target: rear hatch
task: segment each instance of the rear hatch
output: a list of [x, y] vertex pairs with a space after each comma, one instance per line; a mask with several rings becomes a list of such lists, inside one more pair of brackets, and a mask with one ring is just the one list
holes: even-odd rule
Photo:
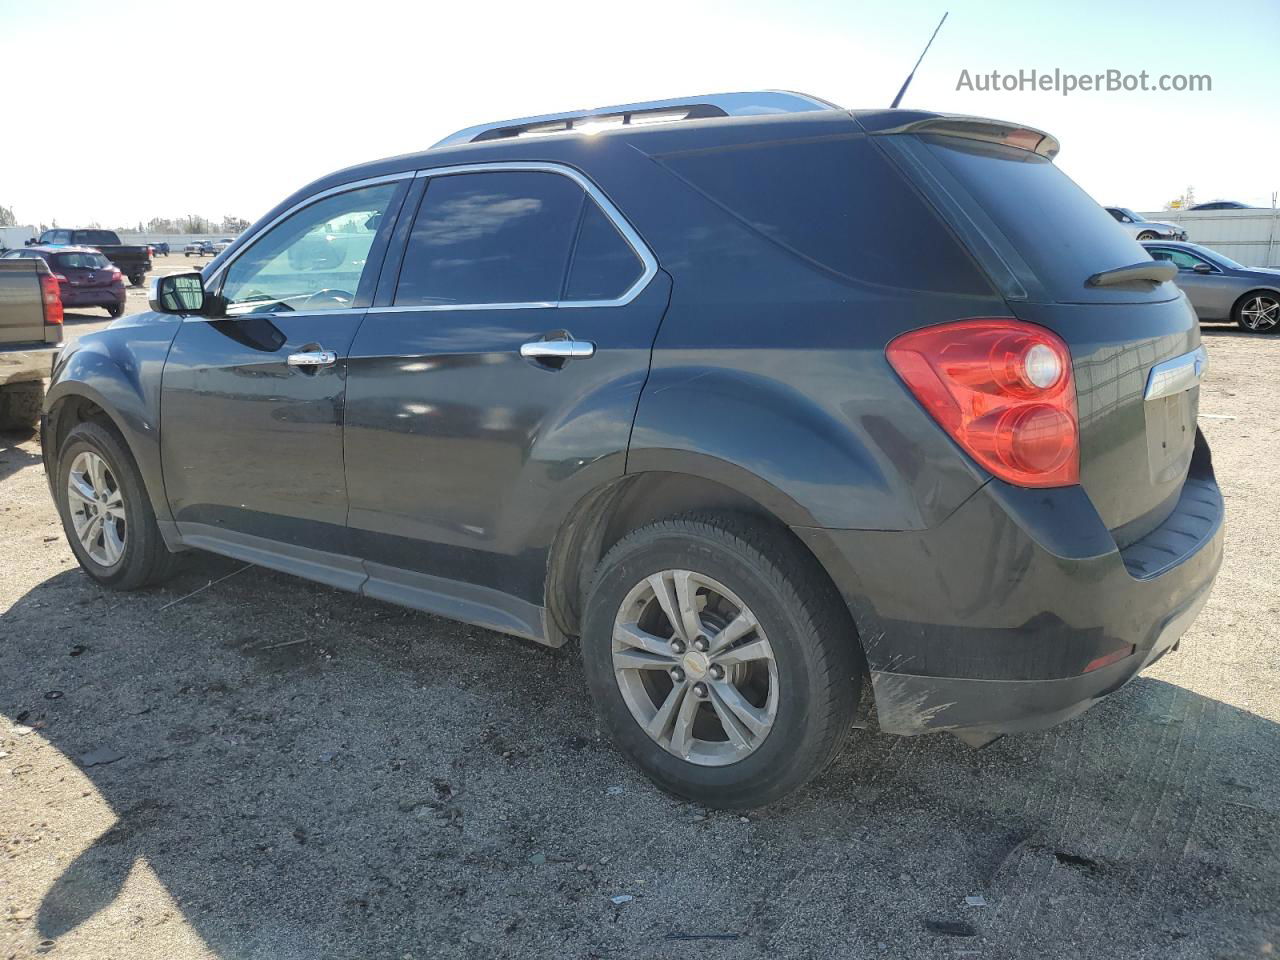
[[1156, 266], [1144, 249], [1051, 161], [1058, 144], [1038, 131], [964, 117], [914, 121], [878, 139], [934, 202], [1001, 290], [1013, 316], [1054, 330], [1070, 347], [1077, 390], [1080, 433], [1081, 483], [1121, 548], [1144, 536], [1172, 512], [1187, 475], [1195, 442], [1201, 364], [1190, 357], [1163, 396], [1147, 395], [1153, 367], [1196, 352], [1201, 342], [1197, 317], [1178, 288], [1153, 271], [1150, 278], [1127, 279], [1107, 272], [1140, 263]]
[[115, 281], [115, 268], [103, 254], [96, 252], [66, 252], [50, 255], [50, 265], [55, 274], [64, 277], [71, 288], [79, 290], [93, 290], [110, 287]]
[[12, 344], [26, 344], [43, 341], [45, 337], [44, 316], [40, 276], [44, 269], [43, 260], [22, 258], [16, 259], [0, 260], [0, 347]]

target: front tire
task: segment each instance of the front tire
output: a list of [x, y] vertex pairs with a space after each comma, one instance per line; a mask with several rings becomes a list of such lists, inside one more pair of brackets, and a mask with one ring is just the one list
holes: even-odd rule
[[1248, 293], [1238, 301], [1233, 310], [1233, 317], [1241, 329], [1251, 333], [1274, 333], [1280, 330], [1280, 295], [1261, 291]]
[[98, 583], [117, 590], [131, 590], [161, 582], [172, 572], [175, 560], [164, 544], [136, 463], [116, 433], [95, 422], [84, 422], [71, 429], [58, 454], [55, 487], [59, 512], [68, 541], [83, 570]]
[[1159, 239], [1159, 235], [1155, 232], [1151, 231], [1142, 231], [1137, 238], [1140, 241], [1150, 241]]
[[585, 610], [582, 651], [586, 675], [597, 709], [621, 750], [663, 789], [708, 806], [738, 809], [765, 805], [795, 790], [824, 769], [837, 754], [850, 728], [861, 681], [861, 658], [848, 612], [816, 561], [784, 533], [747, 518], [707, 514], [667, 520], [634, 531], [613, 547], [599, 565]]

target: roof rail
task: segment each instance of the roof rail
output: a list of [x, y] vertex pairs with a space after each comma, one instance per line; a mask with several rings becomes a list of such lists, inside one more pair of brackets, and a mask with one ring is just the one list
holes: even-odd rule
[[432, 148], [530, 135], [570, 132], [583, 127], [582, 121], [590, 119], [615, 120], [610, 126], [658, 121], [775, 114], [834, 109], [840, 109], [837, 105], [813, 96], [787, 91], [763, 91], [726, 93], [668, 99], [603, 107], [481, 124], [458, 131], [434, 144]]

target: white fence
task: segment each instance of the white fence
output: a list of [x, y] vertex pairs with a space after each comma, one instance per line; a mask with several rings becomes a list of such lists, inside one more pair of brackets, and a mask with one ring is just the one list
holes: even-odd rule
[[1190, 241], [1211, 248], [1247, 266], [1260, 267], [1280, 266], [1280, 211], [1273, 209], [1230, 209], [1198, 211], [1154, 211], [1141, 213], [1146, 219], [1176, 223], [1185, 228]]

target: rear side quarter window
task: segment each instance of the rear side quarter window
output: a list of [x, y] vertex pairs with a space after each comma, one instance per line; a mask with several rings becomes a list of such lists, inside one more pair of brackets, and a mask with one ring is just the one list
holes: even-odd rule
[[751, 144], [664, 154], [655, 158], [666, 168], [743, 223], [810, 264], [845, 280], [897, 288], [980, 295], [989, 295], [992, 287], [946, 226], [864, 134]]

